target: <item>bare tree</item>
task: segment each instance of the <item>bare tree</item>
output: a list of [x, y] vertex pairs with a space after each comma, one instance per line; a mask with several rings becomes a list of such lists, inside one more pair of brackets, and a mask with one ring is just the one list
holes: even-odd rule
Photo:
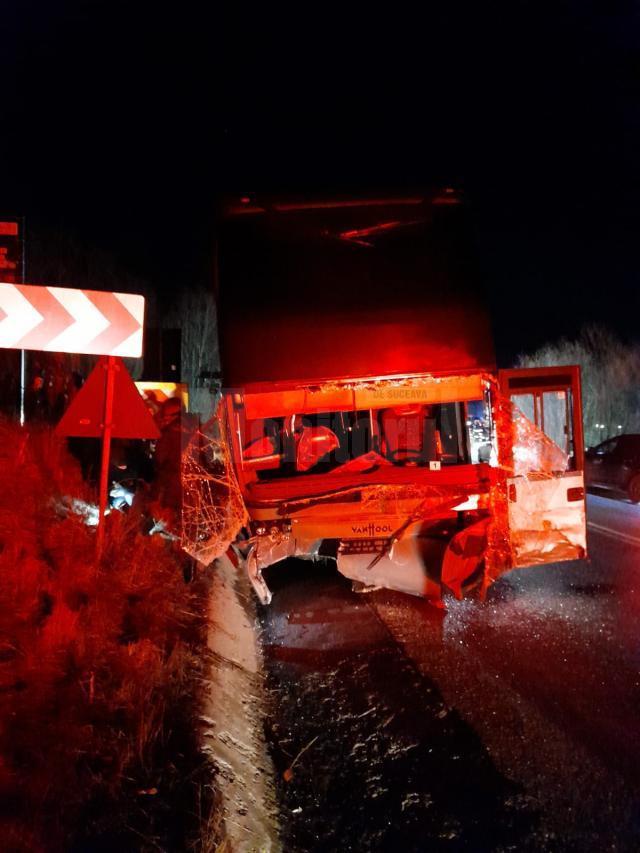
[[545, 345], [533, 353], [520, 355], [517, 360], [517, 367], [536, 367], [575, 364], [581, 367], [581, 376], [585, 441], [588, 446], [596, 444], [608, 437], [625, 432], [640, 432], [640, 347], [624, 344], [606, 327], [599, 325], [586, 325], [575, 340], [562, 339]]
[[181, 347], [182, 379], [189, 385], [190, 409], [206, 416], [210, 416], [215, 396], [215, 383], [220, 371], [216, 305], [213, 290], [202, 286], [184, 290], [175, 308], [167, 317], [164, 323], [165, 327], [176, 326], [181, 329]]

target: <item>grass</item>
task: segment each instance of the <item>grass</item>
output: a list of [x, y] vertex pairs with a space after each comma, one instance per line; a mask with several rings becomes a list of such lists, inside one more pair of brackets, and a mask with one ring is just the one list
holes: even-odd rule
[[95, 532], [64, 507], [63, 496], [88, 497], [76, 465], [50, 431], [26, 431], [8, 422], [0, 422], [0, 834], [3, 850], [214, 850], [221, 839], [209, 767], [198, 749], [201, 678], [205, 661], [208, 583], [203, 579], [185, 585], [179, 551], [164, 539], [145, 535], [136, 512], [108, 516], [102, 559], [96, 559]]

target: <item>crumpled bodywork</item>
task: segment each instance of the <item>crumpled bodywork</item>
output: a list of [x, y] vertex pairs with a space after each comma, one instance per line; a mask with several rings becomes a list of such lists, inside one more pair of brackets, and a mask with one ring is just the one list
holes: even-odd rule
[[441, 580], [443, 585], [452, 591], [457, 598], [462, 598], [464, 588], [470, 579], [482, 572], [482, 578], [484, 582], [484, 561], [488, 544], [488, 527], [491, 521], [490, 517], [485, 517], [459, 532], [451, 540], [445, 552], [442, 564]]
[[278, 533], [272, 533], [257, 538], [252, 544], [246, 558], [246, 569], [253, 588], [262, 604], [269, 604], [272, 598], [272, 594], [263, 577], [262, 570], [267, 567], [290, 557], [297, 557], [305, 559], [317, 559], [321, 541], [298, 540], [289, 536], [284, 536]]
[[[459, 598], [475, 588], [482, 592], [504, 572], [515, 567], [580, 558], [586, 549], [583, 478], [574, 458], [556, 443], [500, 390], [493, 375], [335, 382], [298, 390], [247, 394], [241, 406], [259, 427], [283, 411], [279, 424], [296, 424], [297, 411], [359, 411], [368, 406], [388, 407], [401, 402], [393, 411], [404, 413], [450, 400], [463, 407], [483, 389], [491, 398], [490, 424], [476, 443], [476, 457], [463, 461], [416, 463], [409, 453], [399, 467], [380, 441], [316, 474], [317, 467], [342, 447], [329, 422], [314, 422], [291, 438], [297, 476], [279, 474], [277, 468], [286, 457], [272, 426], [267, 444], [269, 451], [261, 468], [248, 453], [246, 468], [234, 458], [239, 480], [234, 475], [221, 421], [212, 422], [192, 442], [185, 463], [185, 548], [204, 563], [223, 553], [249, 518], [251, 537], [239, 543], [239, 552], [258, 596], [266, 604], [272, 596], [261, 574], [265, 568], [289, 557], [335, 557], [339, 571], [362, 588], [384, 587], [438, 600], [446, 588]], [[242, 421], [238, 419], [237, 394], [226, 413], [237, 418], [228, 438], [237, 442], [242, 435]], [[439, 459], [448, 453], [438, 438], [435, 444]], [[252, 449], [265, 438], [250, 433]], [[469, 442], [472, 428], [470, 417], [465, 423]], [[242, 459], [241, 447], [233, 453]]]
[[[509, 542], [508, 568], [582, 558], [586, 552], [586, 527], [583, 473], [571, 470], [569, 456], [548, 437], [541, 428], [532, 423], [512, 401], [501, 397], [496, 420], [499, 443], [503, 450], [501, 458], [505, 475], [506, 500], [498, 500], [493, 515], [494, 534]], [[501, 573], [501, 565], [494, 562], [495, 575]]]
[[509, 504], [509, 528], [511, 532], [514, 566], [522, 566], [582, 558], [586, 549], [584, 501], [576, 501], [573, 506], [566, 501], [567, 492], [573, 488], [582, 491], [583, 481], [582, 476], [575, 475], [541, 480], [524, 479], [510, 482], [513, 497]]
[[[269, 603], [271, 596], [262, 576], [262, 570], [287, 557], [318, 559], [324, 539], [331, 538], [338, 542], [336, 557], [338, 571], [364, 588], [384, 587], [433, 599], [441, 597], [441, 584], [445, 583], [458, 594], [470, 576], [476, 574], [485, 552], [472, 556], [472, 545], [479, 537], [486, 542], [488, 491], [488, 481], [480, 486], [486, 492], [479, 500], [477, 482], [462, 486], [420, 486], [400, 487], [386, 485], [360, 488], [359, 517], [352, 509], [346, 522], [338, 513], [317, 518], [318, 503], [312, 497], [296, 505], [296, 516], [290, 530], [283, 533], [281, 528], [258, 529], [259, 533], [253, 540], [247, 558], [247, 569], [254, 588], [262, 603]], [[456, 533], [456, 509], [470, 504], [468, 512], [484, 519], [460, 533]], [[446, 579], [441, 574], [442, 556], [449, 551]], [[438, 528], [444, 517], [448, 519], [447, 529]], [[457, 563], [457, 554], [461, 554], [461, 564]]]
[[351, 553], [347, 550], [338, 553], [337, 562], [338, 570], [346, 577], [368, 588], [392, 588], [399, 591], [428, 598], [440, 598], [440, 587], [429, 574], [421, 555], [421, 540], [417, 534], [418, 522], [400, 538], [388, 545], [381, 543], [378, 555]]

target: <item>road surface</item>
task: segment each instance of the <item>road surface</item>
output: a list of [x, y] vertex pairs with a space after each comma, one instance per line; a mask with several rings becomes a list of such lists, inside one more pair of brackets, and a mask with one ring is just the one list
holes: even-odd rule
[[493, 585], [486, 602], [447, 600], [446, 613], [418, 599], [383, 591], [357, 596], [330, 565], [320, 567], [298, 561], [273, 567], [269, 579], [275, 593], [271, 607], [261, 609], [262, 635], [271, 708], [266, 730], [278, 774], [283, 848], [287, 851], [374, 850], [471, 850], [638, 851], [640, 842], [640, 507], [599, 495], [588, 498], [590, 560], [514, 571]]

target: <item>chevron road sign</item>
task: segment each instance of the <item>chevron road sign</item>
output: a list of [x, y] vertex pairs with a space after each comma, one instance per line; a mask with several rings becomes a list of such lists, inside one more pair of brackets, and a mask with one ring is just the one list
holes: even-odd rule
[[0, 282], [0, 348], [9, 348], [131, 357], [140, 357], [142, 352], [144, 297], [136, 294], [105, 292], [46, 286], [36, 286]]

